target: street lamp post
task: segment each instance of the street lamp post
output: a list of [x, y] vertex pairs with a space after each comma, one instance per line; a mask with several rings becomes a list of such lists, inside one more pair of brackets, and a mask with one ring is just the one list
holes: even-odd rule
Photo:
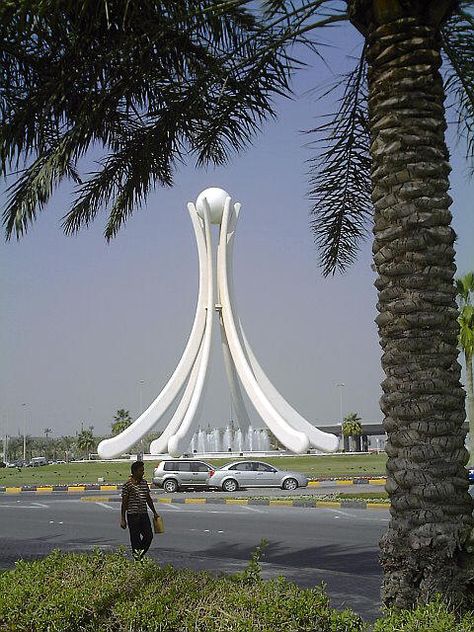
[[[143, 409], [142, 411], [143, 403], [142, 405], [143, 393], [143, 385], [146, 381], [142, 379], [143, 380], [139, 380], [139, 409], [138, 416], [142, 415]], [[143, 460], [144, 446], [144, 442], [143, 437], [140, 441], [140, 452], [138, 456], [138, 460]]]
[[343, 423], [343, 391], [345, 384], [343, 383], [337, 383], [335, 387], [339, 389], [339, 421], [341, 428], [341, 438], [342, 450], [344, 450], [344, 446]]
[[5, 464], [7, 464], [8, 460], [8, 436], [7, 421], [7, 417], [5, 413], [3, 416], [3, 421], [2, 428], [4, 431], [4, 435], [2, 436], [3, 446], [3, 450], [2, 459]]
[[140, 416], [143, 411], [142, 408], [143, 391], [142, 393], [143, 384], [145, 383], [145, 380], [141, 379], [143, 380], [139, 380], [139, 412], [138, 416]]
[[22, 407], [24, 407], [24, 413], [23, 434], [23, 461], [26, 462], [26, 436], [27, 416], [27, 409], [28, 403], [22, 403]]

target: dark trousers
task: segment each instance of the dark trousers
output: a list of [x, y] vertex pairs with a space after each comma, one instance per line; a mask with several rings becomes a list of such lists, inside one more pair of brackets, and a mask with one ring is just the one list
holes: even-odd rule
[[153, 539], [153, 534], [148, 513], [142, 513], [138, 514], [127, 514], [128, 526], [129, 526], [131, 546], [133, 551], [143, 550], [143, 554], [147, 552]]

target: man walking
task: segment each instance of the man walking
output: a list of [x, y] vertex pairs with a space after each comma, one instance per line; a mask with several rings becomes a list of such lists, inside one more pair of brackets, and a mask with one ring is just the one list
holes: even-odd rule
[[144, 465], [143, 461], [136, 461], [131, 466], [131, 475], [128, 481], [123, 485], [122, 492], [121, 517], [120, 527], [126, 530], [128, 521], [132, 551], [134, 559], [138, 561], [142, 559], [148, 550], [153, 538], [153, 534], [149, 517], [147, 511], [147, 504], [153, 513], [154, 518], [158, 516], [150, 494], [150, 490], [147, 482], [144, 478]]

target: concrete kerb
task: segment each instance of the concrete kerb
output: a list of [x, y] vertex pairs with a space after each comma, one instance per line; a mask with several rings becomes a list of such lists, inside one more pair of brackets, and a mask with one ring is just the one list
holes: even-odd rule
[[[112, 491], [120, 491], [122, 484], [92, 484], [49, 485], [45, 485], [37, 486], [33, 485], [13, 486], [0, 486], [0, 494], [9, 494], [32, 493], [40, 494], [59, 493], [97, 492]], [[383, 477], [360, 477], [358, 478], [337, 478], [318, 480], [310, 480], [307, 487], [319, 487], [344, 486], [361, 484], [384, 485], [387, 480]]]
[[[228, 505], [254, 505], [276, 507], [293, 507], [351, 509], [389, 509], [391, 505], [387, 502], [369, 502], [364, 500], [354, 499], [345, 499], [338, 501], [319, 500], [311, 497], [294, 499], [251, 498], [187, 498], [170, 496], [165, 498], [159, 497], [154, 497], [155, 503], [170, 504], [189, 504], [193, 505], [197, 504]], [[122, 501], [119, 496], [106, 497], [100, 496], [84, 496], [79, 499], [84, 502], [118, 503]]]
[[[372, 502], [360, 499], [344, 499], [337, 501], [318, 499], [310, 496], [293, 499], [287, 498], [263, 498], [259, 497], [237, 498], [207, 497], [182, 497], [169, 495], [164, 497], [154, 496], [155, 502], [163, 504], [202, 504], [225, 505], [246, 505], [277, 506], [318, 508], [355, 509], [389, 509], [391, 505], [387, 502]], [[65, 494], [77, 495], [90, 493], [90, 495], [80, 496], [80, 500], [86, 502], [106, 502], [113, 503], [121, 501], [120, 496], [104, 496], [103, 492], [120, 492], [122, 484], [83, 484], [81, 485], [54, 485], [32, 486], [0, 486], [0, 495], [22, 495], [26, 496], [44, 494], [60, 495]], [[345, 486], [350, 485], [365, 484], [384, 485], [386, 479], [381, 477], [375, 478], [363, 477], [365, 478], [313, 480], [309, 482], [309, 487], [327, 487], [337, 485]]]

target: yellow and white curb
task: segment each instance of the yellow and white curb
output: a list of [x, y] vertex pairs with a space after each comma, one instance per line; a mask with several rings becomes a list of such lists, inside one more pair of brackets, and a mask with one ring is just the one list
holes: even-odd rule
[[[198, 498], [171, 497], [154, 497], [153, 500], [158, 503], [169, 504], [173, 504], [200, 505], [204, 504], [221, 505], [245, 505], [279, 507], [283, 506], [305, 508], [328, 508], [345, 509], [349, 508], [364, 509], [390, 509], [390, 504], [387, 502], [369, 502], [364, 500], [346, 499], [339, 501], [318, 500], [317, 498], [309, 496], [306, 498], [292, 499], [252, 498], [210, 498], [206, 497]], [[80, 500], [86, 502], [116, 503], [121, 501], [120, 496], [107, 497], [90, 495], [81, 497]]]

